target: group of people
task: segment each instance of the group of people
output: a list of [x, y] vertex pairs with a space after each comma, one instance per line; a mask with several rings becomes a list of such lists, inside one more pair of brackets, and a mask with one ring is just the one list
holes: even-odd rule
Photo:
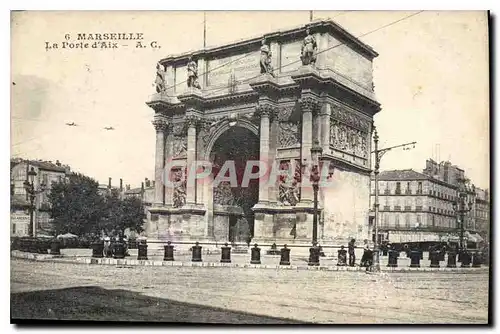
[[129, 256], [129, 254], [128, 237], [119, 235], [112, 238], [108, 236], [104, 236], [104, 250], [103, 252], [105, 257], [111, 257], [115, 254], [116, 244], [121, 242], [124, 246], [124, 251], [126, 256]]
[[[348, 245], [348, 250], [342, 245], [338, 253], [338, 266], [355, 266], [356, 258], [355, 251], [356, 245], [355, 247], [356, 240], [352, 238]], [[368, 240], [364, 240], [364, 249], [362, 257], [359, 266], [368, 268], [372, 266], [373, 262], [373, 251], [369, 248]]]

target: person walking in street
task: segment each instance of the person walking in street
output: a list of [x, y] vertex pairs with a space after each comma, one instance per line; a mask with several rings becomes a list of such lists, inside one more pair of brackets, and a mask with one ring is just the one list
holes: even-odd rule
[[338, 261], [337, 265], [340, 266], [346, 266], [347, 264], [347, 252], [344, 247], [343, 244], [340, 249], [339, 251], [338, 249]]
[[353, 267], [355, 264], [355, 239], [351, 239], [351, 240], [348, 245], [349, 259], [349, 266]]

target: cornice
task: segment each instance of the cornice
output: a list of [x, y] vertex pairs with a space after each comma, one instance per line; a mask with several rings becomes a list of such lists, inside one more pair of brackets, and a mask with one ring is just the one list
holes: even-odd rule
[[196, 59], [203, 58], [207, 59], [220, 57], [226, 54], [235, 53], [241, 53], [241, 51], [255, 51], [260, 47], [261, 41], [264, 37], [269, 42], [277, 42], [305, 36], [306, 29], [309, 28], [312, 33], [329, 33], [349, 46], [362, 55], [371, 60], [379, 54], [372, 48], [360, 40], [336, 23], [331, 20], [322, 20], [320, 21], [314, 21], [304, 25], [288, 29], [275, 31], [247, 39], [237, 41], [224, 45], [211, 47], [199, 50], [194, 50], [180, 54], [167, 57], [160, 60], [160, 63], [165, 66], [177, 64], [187, 63], [189, 57], [192, 56]]

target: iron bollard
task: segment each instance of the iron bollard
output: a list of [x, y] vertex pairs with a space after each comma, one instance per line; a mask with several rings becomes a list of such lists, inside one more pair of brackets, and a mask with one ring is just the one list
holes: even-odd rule
[[456, 252], [452, 251], [450, 251], [448, 252], [448, 256], [447, 267], [450, 268], [456, 268], [456, 256], [457, 256]]
[[229, 247], [227, 242], [226, 241], [225, 246], [221, 247], [221, 258], [220, 262], [223, 263], [231, 263], [231, 247]]
[[410, 258], [411, 260], [410, 267], [420, 267], [421, 253], [422, 252], [418, 251], [415, 250], [410, 252]]
[[51, 241], [50, 248], [50, 253], [53, 255], [61, 255], [60, 251], [61, 245], [60, 241], [56, 239], [55, 239]]
[[482, 261], [482, 253], [480, 252], [475, 252], [473, 256], [472, 263], [472, 267], [479, 268], [477, 267], [481, 267]]
[[251, 259], [250, 263], [253, 264], [261, 264], [260, 255], [260, 247], [259, 249], [257, 242], [251, 250]]
[[439, 264], [440, 258], [440, 253], [436, 251], [432, 251], [430, 252], [429, 253], [430, 267], [433, 268], [439, 268], [440, 266], [440, 262]]
[[92, 244], [92, 257], [97, 258], [102, 258], [103, 256], [104, 246], [103, 242], [96, 242]]
[[113, 258], [116, 259], [124, 259], [125, 257], [125, 246], [123, 242], [119, 241], [114, 244], [114, 251]]
[[459, 258], [461, 263], [461, 267], [464, 268], [469, 268], [471, 265], [471, 254], [467, 251], [463, 251], [462, 253], [461, 251]]
[[388, 253], [388, 263], [387, 267], [398, 267], [398, 262], [399, 252], [394, 250], [389, 250]]
[[319, 247], [315, 244], [313, 244], [313, 245], [309, 250], [310, 255], [309, 256], [308, 266], [319, 266], [320, 264], [319, 259], [320, 255], [320, 251]]
[[290, 265], [290, 249], [286, 247], [288, 246], [285, 244], [283, 248], [281, 250], [281, 254], [280, 265]]
[[199, 242], [196, 242], [195, 246], [192, 247], [192, 262], [202, 262], [202, 255], [201, 251], [202, 247], [200, 245], [199, 247]]
[[168, 240], [167, 245], [164, 246], [164, 257], [163, 261], [174, 261], [174, 246], [170, 244], [172, 243], [169, 241]]
[[148, 246], [147, 245], [146, 240], [141, 240], [137, 247], [138, 247], [138, 255], [137, 260], [148, 260], [147, 254], [147, 250]]

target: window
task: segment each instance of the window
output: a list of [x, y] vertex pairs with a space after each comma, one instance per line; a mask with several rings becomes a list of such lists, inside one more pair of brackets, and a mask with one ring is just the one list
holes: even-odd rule
[[417, 221], [417, 227], [421, 227], [422, 225], [421, 215], [417, 215], [416, 219]]
[[12, 234], [15, 234], [16, 232], [16, 225], [14, 222], [12, 225]]
[[411, 194], [411, 187], [410, 182], [407, 182], [407, 185], [405, 193], [407, 194]]
[[405, 217], [405, 226], [408, 228], [412, 227], [411, 226], [411, 219], [410, 214], [406, 214]]
[[397, 214], [396, 213], [395, 220], [395, 226], [399, 228], [400, 226], [400, 218], [399, 216], [401, 215]]
[[401, 184], [400, 182], [396, 182], [396, 187], [395, 194], [401, 194]]
[[417, 194], [422, 194], [422, 182], [418, 182]]
[[435, 224], [435, 217], [436, 216], [432, 215], [432, 225], [434, 228]]
[[48, 185], [48, 174], [43, 174], [43, 181], [42, 183], [46, 185]]
[[383, 222], [384, 226], [387, 226], [388, 228], [389, 224], [389, 216], [388, 214], [384, 214], [383, 218]]

